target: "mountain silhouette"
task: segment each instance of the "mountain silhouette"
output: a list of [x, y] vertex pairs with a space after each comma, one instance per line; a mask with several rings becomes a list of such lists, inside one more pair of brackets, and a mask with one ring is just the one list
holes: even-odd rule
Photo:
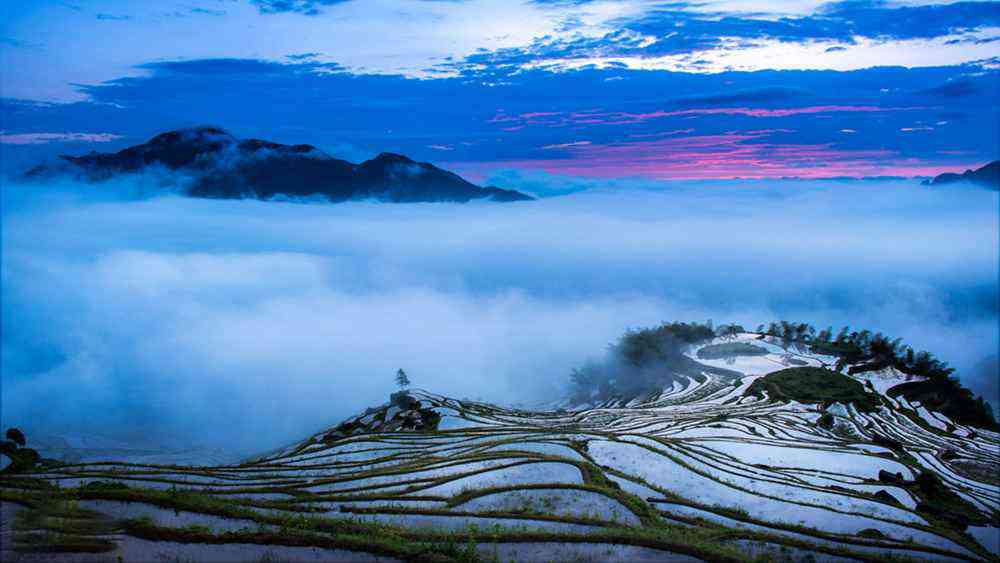
[[975, 170], [966, 170], [963, 174], [953, 173], [944, 173], [937, 176], [925, 183], [932, 186], [943, 185], [965, 182], [976, 184], [995, 190], [1000, 190], [1000, 160], [989, 163]]
[[313, 198], [318, 196], [336, 202], [358, 199], [374, 199], [390, 202], [467, 202], [473, 200], [508, 202], [535, 199], [520, 192], [493, 187], [480, 187], [455, 174], [428, 163], [417, 162], [403, 155], [383, 153], [370, 160], [357, 164], [332, 157], [313, 146], [305, 144], [288, 145], [257, 139], [238, 139], [221, 128], [199, 127], [163, 133], [142, 144], [129, 147], [115, 153], [92, 153], [81, 156], [61, 156], [58, 162], [39, 165], [26, 172], [27, 178], [38, 180], [66, 176], [89, 182], [98, 183], [126, 175], [150, 172], [165, 172], [183, 186], [183, 192], [192, 197], [227, 199]]

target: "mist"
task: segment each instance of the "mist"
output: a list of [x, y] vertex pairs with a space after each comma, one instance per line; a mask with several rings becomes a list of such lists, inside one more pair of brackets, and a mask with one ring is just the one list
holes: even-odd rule
[[191, 199], [164, 193], [150, 178], [108, 185], [3, 185], [2, 423], [37, 432], [83, 432], [165, 444], [208, 446], [253, 453], [292, 442], [388, 398], [396, 369], [405, 369], [416, 387], [447, 395], [507, 403], [553, 400], [567, 393], [570, 369], [603, 352], [624, 330], [673, 320], [735, 322], [750, 326], [779, 319], [882, 331], [948, 361], [965, 384], [997, 406], [997, 192], [968, 188], [931, 189], [912, 181], [825, 181], [616, 183], [531, 202], [450, 204], [302, 203]]

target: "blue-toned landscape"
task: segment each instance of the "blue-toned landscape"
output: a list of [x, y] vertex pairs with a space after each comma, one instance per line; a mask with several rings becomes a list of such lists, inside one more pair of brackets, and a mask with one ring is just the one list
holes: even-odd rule
[[0, 414], [0, 558], [4, 561], [996, 561], [1000, 555], [1000, 318], [1000, 108], [1000, 2], [935, 0], [819, 2], [603, 0], [207, 0], [154, 2], [33, 0], [0, 6], [0, 187], [2, 191]]

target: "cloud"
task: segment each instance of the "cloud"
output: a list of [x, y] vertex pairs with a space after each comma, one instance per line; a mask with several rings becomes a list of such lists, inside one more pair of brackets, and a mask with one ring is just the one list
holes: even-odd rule
[[[548, 158], [537, 148], [586, 140], [601, 146], [660, 136], [722, 136], [729, 132], [784, 129], [796, 131], [777, 135], [783, 145], [826, 146], [855, 153], [888, 151], [915, 171], [963, 166], [969, 163], [939, 151], [972, 150], [971, 160], [991, 160], [1000, 148], [992, 93], [1000, 86], [1000, 72], [974, 72], [969, 68], [879, 68], [850, 72], [729, 72], [709, 75], [628, 70], [524, 71], [499, 85], [462, 77], [416, 80], [397, 75], [354, 74], [335, 63], [307, 60], [282, 62], [227, 58], [148, 62], [140, 67], [143, 75], [80, 87], [91, 99], [90, 103], [29, 105], [1, 99], [7, 131], [112, 131], [130, 138], [150, 138], [162, 131], [214, 122], [240, 136], [316, 145], [334, 156], [356, 160], [327, 147], [352, 145], [365, 155], [388, 151], [443, 165], [451, 163], [505, 163]], [[972, 84], [960, 107], [968, 117], [930, 135], [921, 143], [909, 143], [898, 130], [919, 121], [934, 123], [955, 110], [949, 99], [928, 91], [928, 87], [964, 80]], [[642, 163], [624, 161], [622, 170], [643, 170]], [[844, 136], [842, 129], [863, 130], [865, 135]], [[575, 92], [574, 96], [552, 97], [551, 92]], [[765, 168], [745, 169], [740, 175], [750, 175]], [[453, 146], [453, 151], [442, 151], [429, 146]], [[608, 76], [622, 76], [623, 80], [607, 83]], [[774, 159], [762, 153], [765, 164]], [[866, 170], [879, 165], [868, 161]]]
[[[911, 6], [877, 2], [829, 2], [811, 14], [787, 15], [769, 6], [752, 12], [715, 8], [709, 3], [678, 3], [654, 4], [621, 17], [604, 33], [547, 35], [536, 38], [528, 45], [482, 51], [448, 65], [474, 74], [485, 65], [490, 72], [502, 67], [513, 71], [527, 66], [551, 64], [558, 66], [574, 61], [628, 60], [630, 66], [664, 57], [687, 56], [676, 61], [687, 70], [695, 70], [700, 66], [712, 66], [700, 55], [720, 50], [728, 54], [749, 51], [763, 43], [772, 42], [780, 48], [789, 44], [822, 46], [814, 58], [822, 59], [824, 53], [838, 53], [846, 50], [846, 46], [864, 46], [866, 41], [888, 42], [941, 39], [946, 44], [957, 39], [978, 44], [993, 38], [974, 35], [1000, 27], [1000, 2], [960, 2]], [[541, 2], [560, 10], [589, 3]]]
[[299, 61], [295, 64], [289, 64], [277, 62], [252, 59], [237, 59], [223, 58], [221, 59], [202, 59], [191, 61], [177, 61], [155, 62], [139, 65], [140, 69], [187, 75], [239, 75], [264, 77], [271, 76], [280, 76], [287, 73], [306, 73], [313, 72], [319, 69], [332, 69], [340, 67], [334, 63], [319, 63], [308, 61]]
[[715, 115], [735, 115], [760, 118], [788, 117], [802, 115], [841, 113], [899, 112], [923, 110], [928, 108], [918, 107], [889, 107], [865, 105], [824, 105], [820, 106], [786, 107], [782, 108], [740, 107], [706, 108], [692, 108], [677, 110], [656, 110], [644, 113], [592, 111], [567, 113], [561, 112], [530, 112], [517, 115], [498, 114], [491, 119], [489, 123], [515, 123], [527, 125], [556, 126], [560, 127], [572, 124], [606, 124], [615, 125], [639, 123], [649, 120], [662, 118]]
[[226, 15], [227, 12], [223, 10], [212, 9], [200, 7], [192, 7], [188, 12], [195, 14], [206, 15], [220, 17]]
[[35, 145], [53, 143], [103, 143], [113, 141], [123, 136], [109, 133], [17, 133], [17, 134], [0, 131], [0, 144], [17, 145]]
[[310, 16], [315, 16], [320, 14], [323, 8], [337, 4], [348, 2], [349, 0], [250, 0], [251, 4], [255, 5], [262, 14], [297, 13]]
[[[5, 182], [2, 248], [4, 257], [2, 421], [35, 431], [140, 434], [146, 442], [177, 441], [250, 451], [282, 445], [388, 398], [395, 369], [405, 367], [417, 386], [448, 394], [507, 402], [557, 397], [564, 388], [570, 368], [598, 354], [625, 329], [672, 319], [734, 321], [749, 325], [781, 318], [883, 330], [930, 350], [957, 366], [962, 379], [980, 390], [976, 366], [997, 347], [997, 193], [984, 190], [932, 190], [911, 182], [731, 182], [662, 184], [648, 181], [571, 179], [589, 191], [520, 205], [384, 205], [367, 203], [312, 205], [133, 196], [157, 186], [151, 177], [148, 185], [22, 187]], [[563, 178], [543, 175], [532, 180], [557, 192]]]
[[[498, 169], [542, 170], [555, 174], [613, 178], [629, 175], [639, 177], [665, 179], [750, 178], [774, 178], [787, 177], [810, 178], [892, 176], [931, 176], [956, 169], [955, 165], [921, 165], [884, 149], [847, 149], [830, 144], [808, 145], [776, 141], [771, 137], [795, 132], [781, 129], [738, 131], [715, 135], [696, 135], [648, 140], [631, 140], [605, 144], [585, 142], [556, 147], [570, 152], [561, 158], [491, 162], [452, 162], [452, 166], [468, 174], [480, 176]], [[902, 132], [931, 131], [931, 127], [903, 127]]]
[[972, 96], [979, 93], [980, 89], [978, 84], [968, 79], [956, 79], [923, 91], [923, 93], [944, 98], [960, 98]]
[[564, 149], [574, 147], [578, 147], [590, 145], [592, 143], [589, 141], [575, 141], [573, 142], [564, 143], [558, 144], [546, 145], [541, 147], [542, 150], [560, 149]]
[[21, 48], [36, 48], [40, 45], [33, 43], [28, 42], [6, 35], [2, 35], [0, 38], [0, 44], [6, 45], [10, 47]]
[[111, 14], [103, 13], [99, 13], [95, 16], [97, 20], [110, 21], [126, 21], [131, 19], [131, 16], [125, 15]]
[[306, 60], [313, 59], [321, 55], [321, 53], [315, 52], [306, 52], [308, 53], [292, 54], [285, 56], [290, 60], [298, 62]]
[[810, 93], [800, 88], [785, 86], [773, 86], [740, 90], [733, 92], [722, 92], [714, 94], [693, 96], [676, 99], [675, 103], [686, 105], [720, 105], [750, 103], [767, 103], [781, 101], [808, 96]]

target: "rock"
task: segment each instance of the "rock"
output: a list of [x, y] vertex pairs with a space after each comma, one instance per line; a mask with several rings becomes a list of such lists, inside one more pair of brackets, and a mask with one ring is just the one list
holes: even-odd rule
[[883, 502], [900, 506], [903, 504], [895, 497], [890, 493], [885, 490], [880, 490], [875, 493], [875, 498]]
[[833, 428], [834, 424], [834, 417], [831, 413], [827, 412], [820, 416], [817, 422], [818, 426], [827, 429]]
[[898, 484], [904, 483], [903, 474], [898, 472], [894, 474], [887, 471], [883, 469], [879, 471], [878, 478], [879, 482]]
[[858, 532], [857, 535], [860, 537], [874, 539], [884, 539], [887, 537], [882, 532], [876, 529], [872, 528], [868, 528]]
[[875, 444], [883, 446], [896, 451], [903, 450], [903, 445], [896, 440], [880, 434], [874, 434], [872, 440]]

